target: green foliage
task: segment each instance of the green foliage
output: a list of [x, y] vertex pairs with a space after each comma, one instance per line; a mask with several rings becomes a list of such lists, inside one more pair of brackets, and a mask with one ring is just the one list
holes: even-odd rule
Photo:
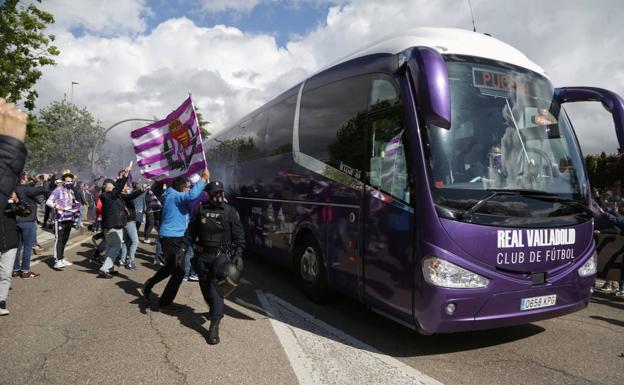
[[258, 149], [256, 148], [254, 139], [250, 137], [244, 137], [242, 138], [230, 139], [221, 141], [217, 141], [218, 145], [206, 151], [206, 156], [208, 161], [246, 161], [254, 159], [258, 157]]
[[196, 107], [196, 113], [197, 119], [200, 129], [201, 136], [203, 140], [205, 140], [212, 134], [206, 129], [206, 125], [210, 123], [204, 119], [203, 115], [199, 112], [198, 112]]
[[585, 162], [591, 186], [601, 189], [609, 189], [617, 181], [622, 181], [624, 178], [624, 156], [617, 154], [607, 154], [603, 152], [599, 155], [595, 154], [585, 156]]
[[[31, 2], [27, 5], [18, 4], [20, 0], [6, 0], [0, 3], [0, 96], [12, 102], [23, 101], [26, 108], [31, 111], [35, 106], [35, 101], [38, 95], [33, 87], [42, 75], [40, 68], [47, 65], [55, 65], [53, 58], [59, 54], [58, 48], [51, 43], [55, 40], [55, 35], [46, 35], [43, 31], [47, 25], [54, 23], [53, 15], [37, 8], [35, 4]], [[40, 4], [41, 0], [37, 0]]]
[[[27, 168], [44, 171], [61, 170], [67, 168], [77, 172], [90, 172], [91, 152], [97, 138], [105, 132], [100, 122], [96, 120], [86, 108], [81, 108], [64, 100], [55, 102], [40, 111], [39, 118], [30, 114], [27, 129], [26, 143], [28, 150]], [[105, 167], [109, 161], [108, 157], [100, 156], [97, 161], [98, 166]]]

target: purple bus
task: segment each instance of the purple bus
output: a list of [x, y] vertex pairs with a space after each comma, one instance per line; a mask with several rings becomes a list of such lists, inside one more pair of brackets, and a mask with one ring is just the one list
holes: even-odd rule
[[588, 179], [577, 139], [562, 103], [581, 101], [600, 101], [613, 116], [620, 147], [624, 148], [624, 100], [604, 89], [580, 87], [554, 89], [546, 73], [517, 50], [487, 35], [455, 29], [416, 29], [374, 44], [317, 73], [270, 101], [206, 142], [206, 152], [213, 177], [224, 181], [229, 199], [239, 209], [251, 250], [292, 268], [306, 295], [317, 301], [335, 291], [359, 300], [372, 310], [428, 335], [522, 324], [570, 313], [587, 307], [597, 271]]

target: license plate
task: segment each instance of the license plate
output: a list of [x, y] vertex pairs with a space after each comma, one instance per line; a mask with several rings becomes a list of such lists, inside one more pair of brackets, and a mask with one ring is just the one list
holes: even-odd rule
[[552, 306], [556, 305], [556, 295], [555, 294], [551, 295], [526, 298], [522, 298], [520, 306], [521, 311], [540, 308]]

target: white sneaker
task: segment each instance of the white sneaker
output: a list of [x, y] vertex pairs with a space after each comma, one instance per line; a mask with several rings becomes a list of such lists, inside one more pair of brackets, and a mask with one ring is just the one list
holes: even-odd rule
[[60, 261], [62, 262], [64, 266], [69, 266], [73, 265], [73, 263], [67, 260], [64, 259]]
[[61, 269], [65, 267], [66, 266], [63, 262], [63, 260], [57, 260], [54, 265], [53, 267], [56, 269]]
[[0, 308], [0, 316], [9, 315], [10, 313], [8, 309], [4, 308]]

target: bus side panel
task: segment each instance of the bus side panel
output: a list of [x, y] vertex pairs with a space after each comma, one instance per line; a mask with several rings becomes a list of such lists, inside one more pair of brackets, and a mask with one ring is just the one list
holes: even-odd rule
[[297, 273], [298, 266], [292, 266], [295, 237], [301, 229], [309, 230], [317, 240], [323, 256], [330, 286], [340, 292], [355, 298], [359, 298], [358, 288], [360, 284], [361, 268], [358, 240], [360, 221], [360, 192], [315, 173], [295, 163], [291, 153], [288, 153], [238, 164], [234, 172], [229, 173], [237, 178], [231, 183], [236, 186], [235, 197], [231, 202], [239, 211], [248, 242], [247, 248], [280, 264], [293, 267]]
[[327, 242], [327, 261], [330, 285], [335, 289], [352, 297], [359, 298], [360, 294], [363, 261], [361, 261], [358, 241], [360, 237], [360, 230], [359, 228], [361, 212], [359, 208], [338, 206], [327, 206], [323, 207], [325, 219], [323, 222], [328, 235]]
[[367, 304], [409, 323], [413, 322], [412, 299], [414, 262], [413, 263], [414, 245], [413, 229], [414, 225], [414, 212], [407, 206], [378, 190], [368, 187], [366, 192], [367, 200], [365, 223], [364, 250], [363, 248], [366, 297]]
[[292, 187], [284, 177], [284, 171], [292, 161], [292, 157], [290, 153], [239, 163], [236, 197], [236, 206], [239, 210], [242, 222], [246, 232], [248, 249], [258, 253], [286, 266], [290, 266], [291, 262], [289, 251], [294, 229], [297, 222], [297, 215], [294, 205], [287, 202], [292, 195]]

